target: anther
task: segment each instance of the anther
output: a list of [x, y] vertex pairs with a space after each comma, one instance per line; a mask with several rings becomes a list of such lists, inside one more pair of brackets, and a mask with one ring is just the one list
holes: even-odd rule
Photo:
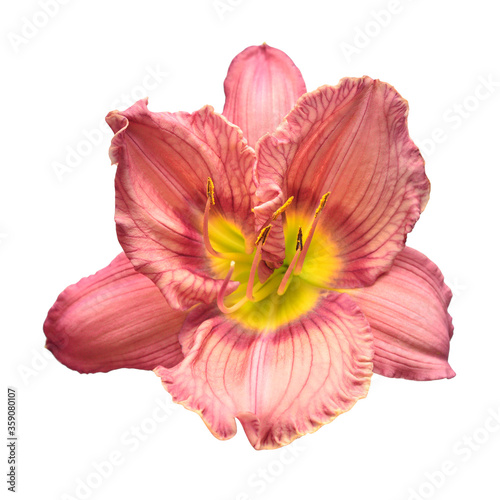
[[262, 248], [265, 243], [270, 232], [272, 226], [268, 225], [262, 229], [259, 235], [256, 240], [255, 245], [257, 245], [256, 251], [253, 259], [248, 282], [246, 290], [246, 296], [247, 300], [254, 301], [253, 294], [253, 288], [255, 280], [255, 275], [262, 251]]
[[292, 202], [294, 198], [292, 195], [284, 204], [273, 213], [272, 218], [273, 221], [276, 220], [279, 215], [285, 212], [285, 211]]
[[210, 241], [208, 231], [209, 214], [211, 206], [215, 205], [215, 193], [214, 184], [211, 178], [208, 176], [207, 183], [207, 187], [206, 191], [207, 195], [207, 201], [206, 203], [203, 221], [203, 233], [204, 243], [207, 251], [212, 255], [216, 257], [221, 257], [222, 255], [213, 248]]
[[271, 225], [267, 225], [269, 226], [264, 227], [259, 234], [255, 242], [255, 245], [259, 245], [262, 241], [262, 245], [264, 244], [266, 240], [271, 229]]
[[321, 213], [325, 206], [329, 196], [330, 196], [331, 192], [326, 192], [322, 197], [319, 204], [315, 212], [315, 218]]
[[302, 229], [303, 228], [299, 227], [297, 238], [296, 247], [296, 251], [298, 250], [302, 251], [303, 247], [303, 242], [302, 238], [303, 236]]
[[215, 205], [215, 193], [214, 184], [211, 178], [209, 177], [208, 176], [207, 183], [207, 197], [211, 202], [212, 205]]
[[302, 270], [303, 264], [309, 248], [316, 228], [318, 223], [319, 217], [325, 206], [329, 196], [330, 196], [331, 192], [328, 192], [323, 195], [317, 208], [315, 212], [314, 219], [308, 234], [296, 266], [294, 272], [295, 275], [299, 275]]

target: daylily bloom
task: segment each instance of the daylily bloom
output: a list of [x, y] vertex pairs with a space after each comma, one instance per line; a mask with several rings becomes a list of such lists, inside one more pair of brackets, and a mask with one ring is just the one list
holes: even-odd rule
[[144, 99], [125, 111], [112, 111], [106, 119], [115, 133], [109, 154], [116, 165], [116, 220], [118, 237], [124, 252], [106, 268], [62, 292], [44, 324], [48, 347], [64, 365], [85, 373], [124, 368], [154, 369], [175, 401], [199, 414], [215, 437], [226, 440], [236, 433], [235, 417], [240, 420], [251, 444], [258, 449], [281, 447], [333, 420], [367, 395], [372, 372], [419, 381], [454, 377], [447, 360], [453, 327], [447, 309], [452, 296], [437, 266], [418, 251], [405, 247], [406, 239], [428, 201], [429, 187], [422, 157], [407, 133], [407, 103], [390, 85], [367, 77], [343, 79], [336, 87], [324, 86], [307, 94], [301, 73], [286, 54], [266, 45], [247, 48], [232, 61], [225, 83], [226, 102], [222, 116], [207, 106], [193, 113], [151, 113]]

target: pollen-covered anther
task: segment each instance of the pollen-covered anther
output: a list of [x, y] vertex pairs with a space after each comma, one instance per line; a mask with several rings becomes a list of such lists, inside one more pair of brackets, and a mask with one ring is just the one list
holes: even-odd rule
[[260, 242], [261, 243], [264, 244], [267, 238], [271, 228], [271, 225], [267, 225], [269, 226], [264, 227], [259, 234], [254, 244], [258, 246]]
[[254, 244], [257, 246], [255, 254], [253, 259], [248, 282], [246, 290], [246, 298], [251, 301], [255, 300], [254, 299], [253, 294], [253, 289], [255, 280], [255, 276], [258, 264], [260, 260], [263, 245], [264, 245], [269, 234], [272, 226], [268, 225], [262, 229], [257, 238]]
[[215, 205], [215, 190], [213, 180], [209, 177], [208, 176], [207, 183], [207, 198], [211, 201], [211, 205]]
[[324, 207], [325, 206], [329, 196], [330, 196], [331, 192], [328, 192], [323, 195], [317, 208], [315, 212], [315, 218], [321, 213]]
[[216, 257], [223, 257], [220, 253], [213, 249], [209, 238], [208, 229], [209, 215], [211, 206], [215, 205], [215, 191], [214, 184], [211, 178], [208, 176], [207, 182], [207, 186], [206, 190], [207, 196], [207, 200], [204, 213], [203, 222], [203, 237], [206, 250], [212, 255]]
[[297, 236], [296, 245], [296, 252], [282, 279], [278, 288], [277, 293], [279, 295], [283, 295], [286, 290], [292, 273], [301, 254], [303, 249], [302, 234], [302, 229], [303, 228], [299, 227]]
[[309, 248], [316, 228], [319, 220], [319, 217], [323, 210], [331, 193], [332, 192], [327, 192], [322, 196], [319, 204], [315, 212], [313, 221], [302, 250], [296, 266], [294, 270], [294, 274], [298, 276], [301, 272], [307, 252]]
[[272, 218], [273, 221], [276, 220], [279, 215], [283, 214], [292, 202], [294, 198], [294, 196], [291, 196], [284, 204], [273, 213]]
[[298, 232], [296, 244], [296, 251], [298, 250], [302, 251], [303, 247], [303, 236], [302, 229], [303, 228], [299, 227]]

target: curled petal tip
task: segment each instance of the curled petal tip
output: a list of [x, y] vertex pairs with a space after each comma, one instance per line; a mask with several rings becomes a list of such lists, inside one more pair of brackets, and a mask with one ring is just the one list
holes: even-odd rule
[[[185, 310], [199, 302], [209, 303], [216, 298], [221, 284], [209, 270], [207, 247], [208, 211], [211, 205], [207, 205], [207, 193], [212, 198], [207, 186], [208, 177], [215, 188], [216, 216], [232, 221], [245, 236], [253, 232], [253, 219], [249, 217], [252, 200], [253, 186], [251, 177], [248, 173], [254, 162], [255, 152], [246, 145], [240, 129], [207, 106], [194, 113], [153, 113], [148, 110], [144, 99], [119, 115], [129, 121], [115, 124], [118, 131], [113, 140], [110, 155], [118, 167], [116, 177], [116, 210], [117, 234], [124, 251], [137, 269], [154, 281], [172, 307]], [[236, 211], [234, 199], [240, 200]], [[234, 284], [230, 284], [228, 290], [234, 290]]]

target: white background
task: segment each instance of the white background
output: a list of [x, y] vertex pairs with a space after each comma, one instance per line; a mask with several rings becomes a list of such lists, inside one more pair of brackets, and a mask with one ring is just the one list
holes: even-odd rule
[[[499, 499], [500, 424], [485, 430], [489, 415], [500, 412], [499, 380], [498, 259], [500, 88], [498, 9], [492, 0], [470, 2], [418, 0], [368, 0], [353, 2], [222, 0], [217, 11], [212, 0], [183, 1], [66, 0], [41, 28], [25, 28], [27, 22], [45, 23], [39, 1], [27, 0], [2, 4], [2, 67], [0, 223], [2, 354], [6, 383], [18, 389], [19, 499], [133, 498], [234, 500], [267, 499], [419, 500]], [[154, 373], [126, 370], [94, 375], [79, 375], [60, 364], [44, 349], [43, 320], [60, 290], [103, 267], [120, 251], [114, 228], [114, 172], [107, 155], [111, 132], [98, 133], [78, 165], [58, 179], [53, 165], [66, 163], [69, 148], [84, 148], [85, 134], [97, 128], [109, 109], [124, 109], [141, 95], [144, 77], [151, 71], [157, 71], [157, 85], [149, 84], [150, 110], [159, 111], [195, 110], [208, 102], [221, 112], [224, 100], [222, 83], [231, 59], [245, 47], [264, 42], [284, 50], [301, 69], [309, 91], [324, 83], [336, 84], [341, 77], [368, 75], [391, 83], [410, 102], [409, 131], [423, 151], [432, 188], [430, 203], [407, 242], [438, 263], [455, 295], [450, 308], [456, 326], [449, 359], [457, 374], [456, 379], [425, 383], [374, 377], [369, 397], [316, 433], [297, 440], [290, 451], [254, 451], [240, 428], [236, 438], [222, 443], [213, 437], [197, 415], [173, 404]], [[122, 457], [111, 472], [97, 474], [94, 464], [109, 460], [110, 455]], [[142, 427], [143, 442], [131, 439], [134, 427]], [[495, 82], [489, 91], [479, 87], [482, 79]], [[346, 57], [344, 44], [351, 44], [358, 52]], [[394, 10], [385, 21], [377, 13]], [[2, 415], [6, 414], [6, 395], [2, 397]], [[0, 458], [6, 464], [6, 447]], [[92, 488], [77, 487], [87, 481]]]

